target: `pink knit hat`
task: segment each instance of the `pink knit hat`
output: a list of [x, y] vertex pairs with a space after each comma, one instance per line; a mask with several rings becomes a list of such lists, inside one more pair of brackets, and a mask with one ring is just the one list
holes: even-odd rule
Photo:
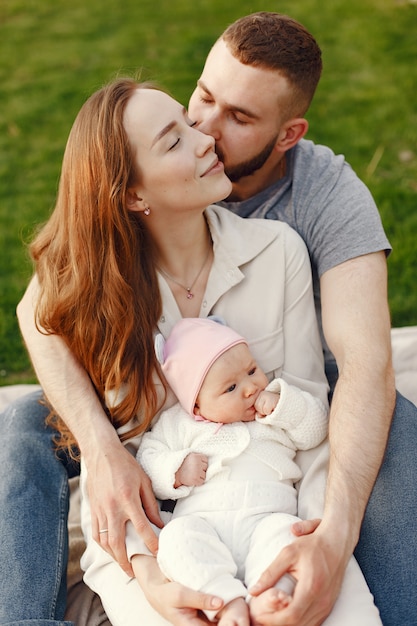
[[230, 328], [219, 318], [184, 318], [176, 324], [166, 341], [160, 333], [155, 337], [155, 346], [157, 357], [167, 382], [183, 407], [190, 415], [194, 416], [194, 408], [197, 397], [205, 377], [212, 364], [222, 354], [235, 345], [247, 342], [244, 338]]

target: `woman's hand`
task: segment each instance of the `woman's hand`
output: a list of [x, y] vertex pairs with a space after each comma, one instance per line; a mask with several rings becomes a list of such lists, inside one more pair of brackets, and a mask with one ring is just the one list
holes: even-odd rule
[[118, 441], [109, 446], [94, 457], [94, 463], [90, 457], [87, 467], [87, 483], [91, 512], [92, 536], [119, 564], [129, 576], [133, 577], [133, 571], [127, 556], [125, 542], [125, 524], [130, 520], [150, 551], [156, 553], [158, 546], [158, 540], [152, 528], [150, 521], [159, 527], [164, 526], [159, 514], [159, 509], [152, 490], [150, 480], [132, 455]]
[[143, 555], [135, 555], [132, 559], [132, 565], [137, 580], [151, 606], [170, 623], [176, 626], [206, 626], [211, 623], [198, 612], [204, 610], [220, 610], [223, 606], [223, 602], [220, 598], [190, 589], [179, 584], [169, 581], [162, 573], [155, 558]]

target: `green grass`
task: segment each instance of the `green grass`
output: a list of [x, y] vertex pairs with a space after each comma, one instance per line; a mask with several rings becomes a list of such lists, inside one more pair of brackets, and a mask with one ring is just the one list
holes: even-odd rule
[[45, 221], [53, 204], [66, 137], [78, 109], [92, 91], [117, 74], [131, 73], [142, 67], [144, 77], [157, 80], [186, 105], [210, 46], [226, 25], [241, 15], [259, 10], [276, 10], [293, 16], [309, 28], [322, 46], [324, 58], [324, 74], [309, 115], [310, 125], [309, 137], [342, 152], [371, 190], [380, 209], [384, 225], [394, 247], [389, 263], [390, 286], [389, 294], [393, 326], [417, 324], [417, 6], [416, 0], [295, 0], [281, 1], [261, 0], [20, 0], [1, 0], [0, 15], [0, 384], [35, 381], [16, 323], [15, 307], [32, 272], [24, 244], [36, 224]]

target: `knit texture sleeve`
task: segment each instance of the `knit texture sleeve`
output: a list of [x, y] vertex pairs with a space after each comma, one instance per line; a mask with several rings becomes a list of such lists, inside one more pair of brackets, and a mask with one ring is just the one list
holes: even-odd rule
[[267, 390], [273, 392], [280, 393], [280, 399], [274, 411], [269, 415], [262, 418], [256, 418], [258, 422], [278, 427], [284, 430], [293, 442], [297, 449], [307, 449], [315, 447], [326, 437], [328, 429], [328, 412], [324, 403], [318, 398], [307, 392], [287, 383], [284, 379], [277, 378], [268, 385]]
[[177, 499], [188, 495], [193, 487], [183, 486], [178, 488], [174, 487], [176, 473], [186, 457], [193, 451], [191, 447], [185, 446], [180, 442], [180, 428], [182, 409], [178, 403], [162, 414], [151, 430], [143, 435], [136, 457], [142, 467], [151, 480], [155, 496], [161, 499]]

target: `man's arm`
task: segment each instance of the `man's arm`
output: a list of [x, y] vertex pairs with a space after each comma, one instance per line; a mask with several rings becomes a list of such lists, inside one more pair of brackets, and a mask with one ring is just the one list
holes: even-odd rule
[[[34, 276], [17, 308], [17, 313], [21, 330], [39, 381], [49, 401], [71, 430], [76, 439], [88, 470], [89, 495], [92, 512], [92, 525], [93, 537], [116, 558], [125, 571], [132, 575], [131, 566], [127, 559], [125, 544], [125, 522], [130, 519], [150, 550], [155, 553], [157, 546], [157, 539], [148, 521], [147, 516], [157, 525], [161, 525], [158, 508], [152, 492], [149, 480], [133, 457], [125, 450], [104, 411], [86, 372], [77, 361], [65, 343], [59, 336], [42, 334], [37, 329], [34, 320], [34, 308], [39, 286]], [[98, 534], [99, 528], [109, 528], [109, 534]]]
[[[293, 601], [288, 608], [274, 614], [262, 624], [272, 626], [296, 623], [300, 626], [312, 626], [320, 623], [330, 612], [339, 592], [347, 564], [357, 543], [364, 511], [383, 458], [395, 402], [395, 384], [391, 358], [390, 321], [387, 297], [387, 272], [385, 254], [381, 252], [362, 256], [339, 265], [325, 273], [321, 279], [321, 297], [324, 335], [338, 363], [339, 375], [331, 407], [329, 424], [330, 458], [323, 519], [315, 532], [300, 537], [283, 551], [261, 578], [256, 594], [272, 585], [287, 571], [291, 571], [298, 581]], [[315, 529], [317, 522], [298, 525], [298, 535]]]
[[337, 362], [339, 374], [331, 406], [329, 427], [330, 459], [323, 524], [330, 531], [336, 532], [339, 541], [345, 541], [346, 558], [353, 552], [359, 537], [360, 528], [367, 503], [383, 459], [395, 403], [395, 381], [391, 355], [390, 319], [387, 292], [387, 268], [384, 251], [359, 257], [346, 262], [325, 273], [321, 280], [321, 296], [324, 334]]

